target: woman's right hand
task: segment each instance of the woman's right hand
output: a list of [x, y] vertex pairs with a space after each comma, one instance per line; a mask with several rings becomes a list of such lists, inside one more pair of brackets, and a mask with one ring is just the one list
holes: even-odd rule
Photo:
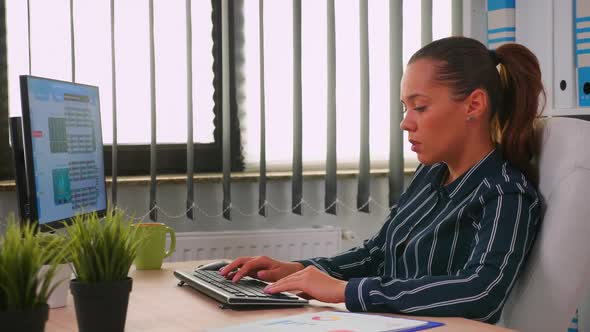
[[280, 261], [264, 256], [257, 256], [255, 257], [239, 257], [229, 264], [220, 270], [220, 274], [226, 278], [236, 282], [245, 276], [249, 276], [269, 282], [274, 282], [289, 275], [299, 271], [304, 268], [303, 264], [295, 262], [290, 262]]

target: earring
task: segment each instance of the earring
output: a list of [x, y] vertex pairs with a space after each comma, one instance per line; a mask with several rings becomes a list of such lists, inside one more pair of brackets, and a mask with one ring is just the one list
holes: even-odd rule
[[468, 121], [472, 121], [476, 118], [472, 115], [469, 115], [467, 119]]

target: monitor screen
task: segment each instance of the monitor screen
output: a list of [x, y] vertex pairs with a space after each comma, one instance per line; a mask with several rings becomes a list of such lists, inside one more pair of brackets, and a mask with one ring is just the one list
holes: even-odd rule
[[38, 221], [42, 230], [49, 228], [42, 226], [60, 227], [63, 221], [67, 221], [79, 213], [99, 212], [102, 216], [106, 210], [107, 201], [104, 171], [102, 135], [98, 87], [31, 76], [20, 76], [24, 145], [30, 221]]

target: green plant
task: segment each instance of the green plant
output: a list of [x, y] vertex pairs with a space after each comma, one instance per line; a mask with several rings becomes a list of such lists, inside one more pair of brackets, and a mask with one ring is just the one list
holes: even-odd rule
[[[14, 216], [10, 215], [7, 220], [7, 226], [4, 234], [0, 236], [0, 310], [31, 310], [45, 303], [57, 285], [50, 286], [55, 273], [59, 256], [50, 253], [47, 248], [39, 245], [39, 239], [36, 235], [37, 230], [34, 224], [28, 223], [20, 224]], [[39, 273], [40, 269], [46, 262], [50, 266], [45, 273]], [[56, 245], [50, 241], [50, 246]], [[49, 255], [53, 257], [48, 260]]]
[[44, 261], [49, 262], [56, 260], [60, 264], [71, 262], [71, 257], [69, 249], [69, 238], [65, 236], [51, 233], [40, 232], [37, 234], [38, 242], [39, 246], [48, 252], [47, 259]]
[[76, 279], [81, 282], [94, 282], [124, 280], [127, 276], [138, 249], [143, 239], [136, 227], [132, 227], [132, 220], [127, 220], [122, 210], [114, 210], [109, 208], [103, 221], [96, 213], [85, 215], [79, 215], [75, 217], [70, 225], [66, 225], [66, 231], [70, 238], [70, 253]]

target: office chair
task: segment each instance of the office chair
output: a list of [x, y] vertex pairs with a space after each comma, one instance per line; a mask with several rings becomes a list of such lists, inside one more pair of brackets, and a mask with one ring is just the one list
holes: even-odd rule
[[505, 305], [502, 318], [504, 326], [526, 332], [535, 331], [565, 332], [576, 308], [589, 293], [590, 280], [590, 122], [568, 118], [551, 118], [539, 120], [536, 132], [540, 146], [539, 169], [539, 191], [543, 201], [543, 210], [544, 216], [538, 231], [536, 241], [530, 253], [529, 259], [521, 273]]

